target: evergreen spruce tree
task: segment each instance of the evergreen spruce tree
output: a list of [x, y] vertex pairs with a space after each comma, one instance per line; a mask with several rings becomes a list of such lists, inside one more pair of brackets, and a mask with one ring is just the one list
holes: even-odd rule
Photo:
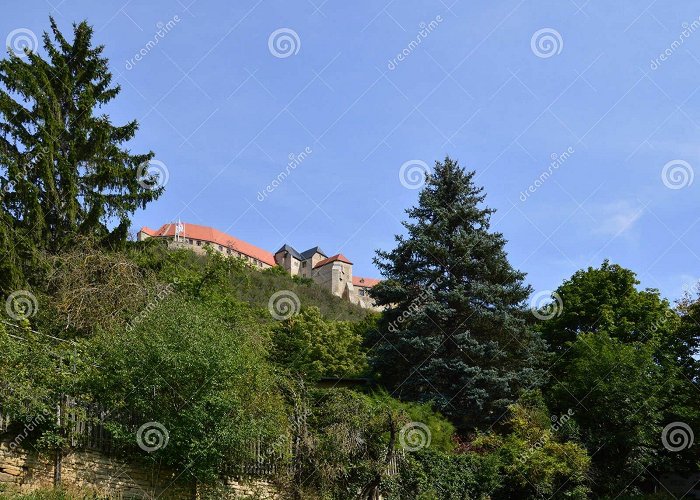
[[152, 159], [154, 153], [132, 154], [124, 145], [133, 138], [138, 127], [135, 120], [120, 126], [113, 125], [106, 114], [98, 114], [98, 110], [114, 99], [120, 91], [120, 87], [112, 84], [112, 76], [108, 69], [108, 60], [102, 56], [103, 46], [92, 47], [92, 29], [85, 21], [73, 26], [73, 42], [66, 40], [51, 17], [51, 34], [44, 33], [43, 42], [46, 58], [34, 51], [19, 55], [9, 52], [9, 57], [0, 61], [0, 195], [0, 246], [4, 263], [1, 287], [18, 282], [16, 266], [7, 262], [27, 262], [35, 249], [57, 252], [77, 235], [87, 235], [108, 242], [124, 242], [129, 225], [129, 215], [160, 195], [163, 188], [140, 181], [139, 166]]
[[488, 426], [504, 415], [507, 405], [515, 402], [520, 389], [539, 386], [544, 376], [538, 366], [544, 351], [543, 344], [530, 330], [525, 302], [532, 290], [524, 284], [524, 274], [510, 267], [504, 247], [506, 241], [500, 233], [490, 232], [490, 218], [495, 210], [481, 206], [486, 195], [473, 182], [474, 172], [467, 172], [449, 158], [437, 163], [420, 194], [418, 206], [407, 210], [410, 221], [404, 223], [408, 236], [396, 236], [397, 247], [390, 252], [378, 251], [375, 262], [387, 280], [373, 288], [372, 295], [378, 304], [388, 306], [372, 344], [373, 361], [383, 383], [402, 399], [434, 402], [437, 408], [450, 417], [464, 430]]

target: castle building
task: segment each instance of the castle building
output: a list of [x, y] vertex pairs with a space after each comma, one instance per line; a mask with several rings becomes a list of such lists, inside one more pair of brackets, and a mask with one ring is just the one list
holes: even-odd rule
[[137, 234], [137, 240], [142, 241], [148, 238], [162, 238], [168, 240], [168, 246], [172, 248], [186, 248], [203, 255], [207, 245], [219, 252], [229, 256], [243, 259], [254, 268], [266, 269], [277, 265], [285, 269], [290, 275], [308, 278], [337, 296], [368, 309], [378, 310], [369, 295], [369, 290], [381, 281], [372, 278], [353, 276], [353, 263], [341, 253], [329, 256], [318, 246], [299, 252], [286, 243], [275, 254], [213, 228], [189, 223], [178, 222], [165, 224], [156, 230], [144, 226]]

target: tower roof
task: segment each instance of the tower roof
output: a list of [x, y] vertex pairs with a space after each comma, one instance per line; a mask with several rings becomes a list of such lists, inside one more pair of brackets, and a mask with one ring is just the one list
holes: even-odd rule
[[318, 246], [316, 246], [301, 253], [301, 255], [304, 261], [305, 260], [311, 258], [315, 253], [319, 253], [325, 257], [327, 257], [327, 254]]
[[295, 249], [291, 246], [287, 244], [285, 244], [274, 254], [276, 255], [283, 252], [287, 252], [289, 253], [298, 260], [304, 260], [301, 254]]
[[327, 258], [318, 262], [314, 267], [314, 269], [323, 266], [332, 262], [338, 261], [346, 263], [352, 265], [352, 262], [343, 255], [341, 254], [337, 254], [335, 255]]

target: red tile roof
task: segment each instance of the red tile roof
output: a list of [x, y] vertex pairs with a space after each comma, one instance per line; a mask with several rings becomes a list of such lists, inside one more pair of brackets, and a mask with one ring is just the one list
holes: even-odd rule
[[373, 287], [381, 282], [381, 280], [372, 278], [353, 276], [352, 280], [353, 286], [364, 287]]
[[337, 254], [320, 261], [314, 266], [314, 268], [318, 268], [332, 262], [337, 261], [343, 262], [348, 264], [352, 264], [352, 262], [343, 255], [341, 254]]
[[[209, 242], [227, 247], [272, 266], [276, 265], [273, 254], [265, 250], [213, 228], [189, 223], [182, 223], [184, 227], [184, 237]], [[154, 237], [174, 236], [176, 223], [170, 223], [162, 225], [158, 230], [154, 230], [144, 226], [141, 231], [150, 236]]]

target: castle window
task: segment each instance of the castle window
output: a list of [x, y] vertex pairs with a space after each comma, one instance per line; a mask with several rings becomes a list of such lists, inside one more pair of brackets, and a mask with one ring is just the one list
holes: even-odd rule
[[307, 263], [308, 262], [304, 261], [302, 263], [302, 268], [305, 268]]
[[223, 246], [219, 245], [219, 247], [218, 245], [219, 251], [223, 251]]
[[201, 246], [201, 240], [197, 240], [196, 242], [197, 246]]
[[365, 289], [363, 288], [359, 288], [359, 295], [364, 296], [365, 294]]
[[230, 248], [227, 248], [227, 254], [230, 255], [232, 254], [230, 253], [232, 253]]

